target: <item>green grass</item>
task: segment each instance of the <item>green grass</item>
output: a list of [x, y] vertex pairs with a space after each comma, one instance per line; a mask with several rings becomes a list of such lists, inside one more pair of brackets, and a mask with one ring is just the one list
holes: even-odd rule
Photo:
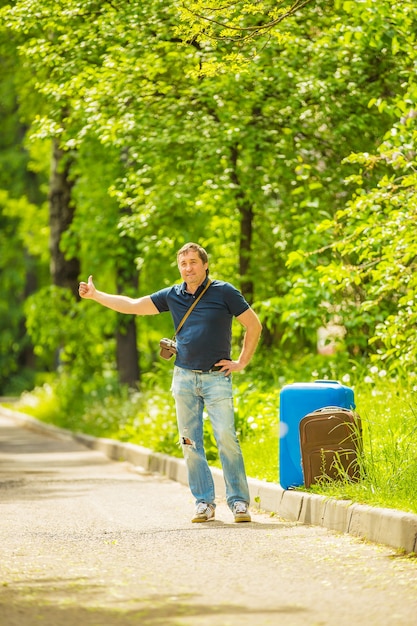
[[310, 489], [315, 492], [377, 506], [400, 509], [406, 511], [417, 513], [417, 395], [415, 391], [402, 387], [398, 381], [385, 381], [376, 385], [365, 383], [358, 387], [355, 394], [357, 409], [362, 421], [363, 429], [363, 453], [360, 457], [361, 480], [356, 484], [342, 479], [336, 483], [324, 482]]
[[[409, 381], [389, 380], [382, 372], [373, 367], [366, 375], [356, 377], [361, 382], [352, 383], [346, 374], [341, 381], [354, 388], [356, 405], [363, 424], [363, 454], [360, 458], [362, 480], [354, 484], [342, 476], [339, 480], [311, 486], [312, 492], [362, 503], [417, 513], [417, 387], [412, 387]], [[170, 391], [170, 371], [166, 368], [145, 377], [141, 393], [130, 393], [113, 384], [104, 386], [86, 396], [82, 405], [71, 403], [67, 396], [71, 393], [61, 382], [44, 386], [31, 393], [23, 394], [16, 408], [30, 414], [39, 419], [73, 430], [85, 432], [100, 437], [108, 437], [141, 445], [156, 451], [180, 457], [182, 453], [178, 441], [174, 406]], [[246, 376], [236, 375], [234, 380], [236, 421], [248, 476], [278, 484], [278, 444], [279, 392], [285, 381], [274, 384], [264, 379], [253, 382]], [[206, 419], [205, 441], [208, 458], [211, 465], [220, 466], [210, 425]]]

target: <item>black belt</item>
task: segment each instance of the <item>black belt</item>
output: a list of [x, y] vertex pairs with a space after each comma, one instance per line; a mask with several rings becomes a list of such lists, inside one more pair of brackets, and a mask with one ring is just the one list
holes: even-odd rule
[[195, 369], [191, 370], [192, 372], [197, 373], [208, 373], [215, 372], [221, 370], [223, 366], [219, 365], [218, 366], [214, 365], [213, 367], [208, 370], [199, 370]]

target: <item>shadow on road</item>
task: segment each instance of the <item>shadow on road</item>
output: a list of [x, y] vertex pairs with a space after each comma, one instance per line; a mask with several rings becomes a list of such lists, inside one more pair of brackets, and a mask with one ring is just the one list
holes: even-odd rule
[[98, 586], [89, 585], [87, 580], [58, 579], [21, 581], [17, 586], [10, 586], [0, 591], [0, 612], [3, 626], [27, 626], [40, 623], [44, 626], [134, 626], [176, 626], [187, 618], [206, 618], [208, 623], [214, 618], [224, 616], [235, 617], [237, 624], [241, 615], [242, 624], [256, 623], [256, 618], [262, 616], [288, 616], [292, 614], [306, 612], [304, 607], [288, 604], [260, 610], [249, 606], [230, 604], [199, 604], [197, 595], [187, 594], [173, 596], [161, 594], [155, 594], [147, 597], [129, 598], [127, 609], [117, 598], [106, 600], [111, 606], [100, 606], [100, 602], [95, 601], [96, 596], [102, 596], [106, 590]]

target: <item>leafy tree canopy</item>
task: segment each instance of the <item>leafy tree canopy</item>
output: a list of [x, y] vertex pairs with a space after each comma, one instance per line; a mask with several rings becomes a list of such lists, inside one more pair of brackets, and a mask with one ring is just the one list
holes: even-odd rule
[[213, 253], [212, 271], [236, 282], [236, 274], [255, 301], [267, 328], [266, 340], [281, 347], [314, 349], [317, 327], [337, 318], [347, 327], [346, 342], [351, 352], [373, 350], [397, 361], [406, 344], [410, 360], [414, 355], [405, 321], [415, 312], [414, 303], [415, 139], [416, 8], [411, 0], [394, 5], [388, 0], [313, 2], [166, 3], [161, 0], [117, 4], [93, 0], [37, 3], [22, 0], [2, 8], [3, 49], [8, 58], [16, 58], [14, 83], [19, 94], [19, 115], [30, 129], [27, 138], [39, 156], [41, 144], [56, 140], [71, 158], [76, 217], [60, 243], [68, 256], [80, 255], [83, 269], [102, 272], [108, 287], [116, 284], [115, 274], [134, 262], [140, 274], [139, 290], [148, 292], [177, 277], [174, 252], [185, 240], [198, 239]]

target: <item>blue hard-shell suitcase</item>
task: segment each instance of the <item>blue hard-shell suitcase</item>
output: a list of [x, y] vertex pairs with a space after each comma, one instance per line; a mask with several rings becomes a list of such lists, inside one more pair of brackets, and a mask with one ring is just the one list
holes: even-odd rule
[[337, 381], [318, 380], [310, 383], [295, 383], [284, 386], [280, 393], [280, 428], [279, 451], [279, 482], [284, 489], [304, 485], [301, 456], [299, 425], [302, 418], [313, 411], [328, 406], [336, 406], [348, 409], [355, 409], [353, 390]]

